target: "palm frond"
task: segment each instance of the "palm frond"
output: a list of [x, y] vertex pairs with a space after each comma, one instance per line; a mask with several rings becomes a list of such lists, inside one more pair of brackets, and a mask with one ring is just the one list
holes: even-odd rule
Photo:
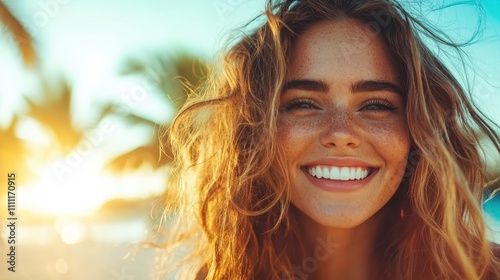
[[6, 5], [0, 0], [0, 20], [3, 25], [12, 36], [21, 53], [24, 63], [26, 67], [31, 67], [36, 65], [37, 61], [37, 57], [36, 52], [33, 46], [33, 39], [26, 29], [16, 17], [12, 13]]

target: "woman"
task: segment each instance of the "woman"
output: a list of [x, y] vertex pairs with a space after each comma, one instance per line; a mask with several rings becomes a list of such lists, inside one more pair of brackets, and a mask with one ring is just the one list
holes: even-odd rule
[[500, 138], [467, 99], [467, 94], [443, 63], [421, 42], [417, 29], [446, 44], [412, 17], [397, 3], [389, 1], [306, 0], [300, 1], [271, 1], [266, 13], [267, 21], [251, 35], [245, 36], [226, 53], [221, 71], [215, 71], [201, 93], [191, 97], [171, 127], [170, 135], [176, 158], [169, 186], [177, 191], [174, 200], [179, 202], [172, 210], [180, 216], [164, 251], [169, 255], [180, 247], [190, 245], [193, 251], [184, 260], [185, 279], [496, 279], [500, 276], [500, 263], [485, 235], [486, 230], [480, 206], [485, 177], [478, 149], [478, 131], [486, 135], [500, 152]]

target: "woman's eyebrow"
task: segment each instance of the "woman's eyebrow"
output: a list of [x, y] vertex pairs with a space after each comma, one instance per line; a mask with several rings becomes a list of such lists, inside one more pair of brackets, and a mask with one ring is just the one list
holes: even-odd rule
[[329, 86], [325, 83], [321, 81], [317, 80], [299, 79], [297, 80], [293, 80], [286, 82], [283, 91], [294, 89], [310, 91], [314, 91], [323, 92], [325, 93], [329, 91]]
[[393, 83], [386, 81], [363, 80], [356, 83], [352, 85], [352, 91], [353, 93], [360, 92], [383, 91], [391, 91], [398, 94], [398, 95], [403, 96], [403, 89], [399, 86]]
[[[391, 91], [399, 95], [403, 96], [403, 91], [401, 87], [393, 83], [387, 81], [373, 80], [362, 80], [352, 85], [351, 90], [355, 93], [360, 92], [383, 91]], [[293, 89], [310, 91], [323, 92], [325, 93], [329, 91], [329, 86], [325, 83], [319, 80], [298, 79], [296, 80], [292, 80], [287, 82], [284, 87], [284, 91]]]

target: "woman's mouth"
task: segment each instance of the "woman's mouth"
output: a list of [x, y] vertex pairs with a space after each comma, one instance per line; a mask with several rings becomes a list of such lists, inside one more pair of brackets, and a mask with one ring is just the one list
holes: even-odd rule
[[364, 167], [343, 167], [333, 166], [318, 165], [306, 167], [309, 174], [314, 177], [320, 179], [325, 179], [341, 181], [356, 180], [362, 180], [369, 176], [372, 172], [374, 168]]

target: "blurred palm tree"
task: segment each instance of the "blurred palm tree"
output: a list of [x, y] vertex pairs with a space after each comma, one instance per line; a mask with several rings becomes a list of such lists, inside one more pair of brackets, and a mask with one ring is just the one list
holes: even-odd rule
[[43, 91], [46, 97], [40, 102], [35, 102], [27, 98], [26, 100], [29, 106], [29, 110], [28, 115], [34, 118], [42, 125], [50, 129], [58, 143], [60, 145], [64, 152], [68, 152], [76, 146], [83, 138], [83, 133], [75, 128], [72, 122], [71, 103], [72, 89], [68, 81], [63, 78], [60, 78], [57, 83], [57, 87], [52, 89], [44, 83], [45, 85]]
[[177, 110], [182, 106], [190, 89], [200, 86], [207, 76], [208, 66], [199, 58], [191, 54], [184, 52], [179, 52], [173, 55], [164, 54], [150, 54], [144, 57], [135, 57], [126, 59], [119, 71], [120, 75], [131, 75], [150, 76], [155, 75], [163, 79], [154, 79], [155, 85], [163, 95], [169, 98], [173, 103]]
[[[150, 76], [152, 71], [158, 74], [162, 74], [159, 79], [150, 79], [159, 94], [171, 101], [176, 111], [182, 106], [190, 88], [197, 87], [205, 77], [207, 72], [207, 66], [197, 57], [181, 52], [176, 55], [152, 54], [140, 57], [134, 57], [126, 60], [120, 70], [122, 76], [135, 75]], [[57, 88], [49, 88], [47, 79], [43, 79], [41, 91], [44, 95], [41, 101], [26, 99], [28, 110], [27, 115], [52, 132], [57, 143], [66, 153], [82, 140], [84, 134], [73, 126], [72, 121], [71, 105], [72, 89], [69, 83], [64, 79], [59, 79]], [[111, 160], [108, 167], [116, 171], [122, 171], [129, 168], [135, 169], [147, 162], [154, 167], [159, 167], [171, 162], [172, 156], [168, 146], [161, 147], [165, 140], [162, 136], [166, 124], [158, 124], [131, 111], [121, 117], [128, 125], [145, 124], [154, 128], [155, 134], [149, 143], [138, 147]], [[11, 36], [19, 50], [26, 68], [32, 68], [38, 65], [38, 61], [32, 38], [20, 21], [14, 16], [7, 5], [0, 0], [0, 21]], [[0, 132], [2, 146], [0, 150], [2, 171], [7, 167], [22, 170], [28, 170], [22, 164], [26, 158], [25, 143], [14, 134], [19, 120], [16, 118], [7, 129]], [[112, 104], [106, 104], [100, 119], [111, 114], [120, 114]]]
[[35, 66], [38, 60], [36, 52], [33, 46], [33, 40], [31, 36], [26, 29], [20, 22], [11, 12], [4, 2], [0, 0], [0, 20], [2, 24], [5, 28], [8, 33], [13, 37], [14, 41], [22, 56], [25, 66], [30, 67]]
[[[23, 169], [22, 162], [26, 155], [26, 151], [22, 142], [15, 134], [15, 129], [18, 123], [18, 118], [16, 116], [8, 127], [4, 129], [0, 129], [0, 174], [5, 174], [11, 171], [18, 171]], [[7, 6], [0, 0], [0, 22], [8, 34], [12, 36], [14, 42], [20, 51], [25, 66], [30, 67], [34, 65], [36, 61], [36, 53], [33, 47], [32, 39], [24, 27], [11, 12]], [[4, 183], [1, 188], [5, 187]]]
[[[185, 53], [178, 53], [177, 55], [171, 56], [157, 54], [153, 54], [140, 58], [132, 58], [125, 60], [119, 72], [123, 76], [132, 75], [147, 76], [156, 75], [160, 79], [149, 79], [153, 82], [158, 94], [169, 99], [177, 112], [181, 107], [186, 99], [190, 89], [200, 86], [206, 77], [208, 69], [207, 65], [198, 58], [192, 55]], [[107, 167], [116, 171], [122, 171], [129, 168], [139, 168], [143, 163], [148, 163], [155, 168], [163, 166], [171, 162], [173, 157], [165, 137], [165, 131], [167, 127], [136, 115], [132, 110], [125, 118], [133, 124], [139, 123], [148, 125], [154, 128], [155, 133], [150, 142], [111, 160]], [[107, 113], [117, 113], [111, 110]]]
[[[27, 156], [27, 151], [25, 146], [21, 139], [16, 136], [16, 128], [18, 124], [18, 117], [15, 115], [12, 121], [6, 128], [0, 128], [0, 173], [2, 177], [0, 189], [1, 193], [0, 198], [3, 202], [7, 193], [7, 184], [4, 182], [6, 174], [12, 172], [19, 172], [25, 169], [25, 160]], [[30, 68], [37, 64], [37, 58], [32, 39], [30, 35], [23, 26], [11, 12], [7, 6], [0, 0], [0, 27], [3, 27], [5, 33], [9, 34], [13, 39], [14, 43], [20, 52], [25, 67]], [[0, 211], [0, 218], [7, 212], [6, 207], [2, 207]], [[20, 179], [23, 183], [23, 177], [16, 178], [18, 185]]]
[[[20, 123], [25, 118], [33, 119], [40, 125], [49, 130], [55, 143], [51, 143], [52, 147], [61, 148], [63, 153], [67, 153], [83, 140], [83, 133], [73, 125], [71, 107], [73, 89], [70, 83], [64, 78], [57, 78], [54, 84], [54, 77], [44, 77], [38, 66], [38, 60], [32, 37], [4, 3], [0, 0], [0, 23], [12, 37], [26, 69], [34, 69], [41, 81], [41, 86], [38, 90], [42, 93], [42, 99], [24, 98], [28, 108], [25, 116], [17, 115], [8, 127], [4, 129], [0, 128], [0, 175], [12, 171], [18, 171], [24, 176], [32, 172], [27, 164], [28, 159], [34, 156], [29, 154], [28, 144], [15, 135]], [[139, 58], [133, 58], [126, 60], [120, 72], [123, 76], [134, 75], [148, 76], [153, 72], [163, 75], [158, 79], [150, 79], [158, 94], [171, 101], [177, 111], [184, 102], [190, 88], [197, 87], [207, 74], [207, 67], [201, 60], [194, 56], [186, 53], [180, 53], [173, 56], [154, 54]], [[128, 125], [144, 124], [153, 128], [156, 136], [152, 137], [150, 142], [118, 156], [110, 161], [108, 167], [119, 172], [132, 168], [137, 169], [145, 163], [149, 163], [156, 168], [163, 166], [170, 162], [173, 156], [167, 146], [163, 150], [163, 156], [161, 156], [161, 143], [166, 141], [160, 137], [165, 124], [158, 124], [141, 116], [132, 110], [123, 116], [123, 112], [118, 112], [113, 104], [106, 104], [98, 120], [112, 114], [119, 115], [124, 122]], [[6, 184], [1, 184], [2, 193], [0, 197], [3, 201], [6, 193]], [[2, 208], [0, 216], [4, 216], [6, 208]], [[51, 158], [43, 158], [43, 160], [50, 162]]]
[[68, 82], [61, 77], [58, 81], [58, 87], [54, 88], [50, 87], [47, 79], [43, 79], [41, 72], [37, 70], [38, 62], [37, 52], [34, 47], [33, 39], [26, 29], [16, 17], [11, 12], [8, 7], [4, 2], [0, 1], [0, 23], [4, 28], [7, 34], [11, 36], [21, 56], [25, 69], [34, 69], [36, 74], [37, 72], [42, 85], [39, 89], [43, 96], [42, 100], [36, 102], [30, 99], [25, 98], [28, 108], [27, 114], [23, 116], [16, 115], [8, 127], [4, 129], [0, 129], [0, 170], [1, 174], [11, 171], [23, 172], [22, 178], [26, 178], [31, 177], [32, 173], [26, 165], [28, 154], [26, 143], [15, 134], [21, 119], [25, 117], [29, 117], [35, 120], [42, 126], [51, 130], [58, 144], [66, 151], [70, 150], [75, 145], [82, 139], [82, 133], [76, 130], [71, 123], [71, 114], [70, 110], [71, 96], [71, 88]]

